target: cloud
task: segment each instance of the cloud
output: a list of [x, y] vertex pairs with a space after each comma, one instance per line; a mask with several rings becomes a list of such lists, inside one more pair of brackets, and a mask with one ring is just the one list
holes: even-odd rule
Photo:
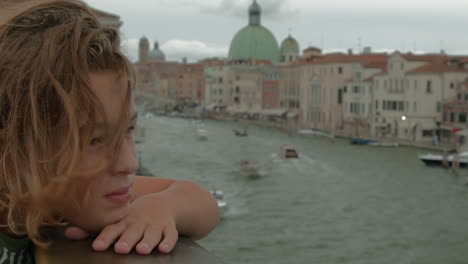
[[[173, 39], [168, 41], [161, 44], [160, 48], [166, 56], [166, 59], [170, 61], [179, 61], [183, 58], [187, 58], [189, 62], [193, 62], [197, 61], [201, 59], [212, 57], [220, 57], [218, 58], [226, 57], [228, 53], [228, 47], [225, 47], [216, 45], [208, 44], [198, 40], [189, 40]], [[123, 48], [126, 52], [132, 61], [137, 61], [138, 57], [138, 39], [131, 39], [124, 42]]]
[[[214, 7], [200, 7], [203, 13], [219, 15], [225, 16], [226, 15], [233, 17], [246, 19], [247, 15], [248, 9], [252, 0], [245, 0], [241, 1], [237, 0], [222, 0], [218, 6]], [[262, 18], [271, 19], [283, 19], [290, 18], [299, 14], [299, 9], [295, 9], [291, 7], [290, 0], [270, 0], [268, 1], [262, 1], [260, 4], [262, 12]]]

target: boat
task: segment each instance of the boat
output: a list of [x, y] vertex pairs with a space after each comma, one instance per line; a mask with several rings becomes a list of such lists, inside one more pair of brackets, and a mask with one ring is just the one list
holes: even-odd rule
[[201, 140], [205, 140], [209, 139], [207, 137], [207, 130], [203, 128], [197, 128], [196, 131], [196, 135], [197, 139]]
[[248, 135], [248, 134], [245, 128], [243, 131], [235, 130], [233, 130], [235, 135], [241, 137], [249, 136]]
[[218, 208], [222, 211], [226, 210], [227, 204], [224, 200], [224, 192], [221, 190], [211, 190], [210, 193], [216, 198], [218, 206]]
[[371, 142], [366, 145], [377, 147], [398, 147], [399, 145], [398, 143], [392, 142]]
[[356, 138], [352, 138], [351, 140], [351, 144], [360, 145], [368, 145], [369, 143], [373, 143], [377, 142], [376, 140], [364, 139]]
[[468, 151], [464, 151], [466, 152], [461, 152], [457, 155], [458, 154], [453, 154], [447, 155], [445, 159], [444, 160], [444, 155], [440, 154], [434, 154], [430, 153], [417, 156], [422, 161], [428, 166], [452, 166], [452, 164], [454, 160], [458, 160], [459, 166], [459, 167], [464, 168], [468, 166]]
[[317, 136], [328, 137], [332, 138], [333, 137], [332, 135], [325, 132], [320, 131], [316, 130], [305, 129], [301, 130], [300, 130], [296, 133], [304, 135], [312, 135]]
[[259, 176], [259, 172], [260, 166], [257, 162], [250, 160], [241, 160], [239, 163], [240, 169], [246, 176], [255, 177], [255, 176]]
[[299, 157], [298, 153], [294, 147], [288, 145], [285, 145], [281, 146], [281, 157], [285, 158], [286, 159], [295, 158], [295, 159], [299, 158]]

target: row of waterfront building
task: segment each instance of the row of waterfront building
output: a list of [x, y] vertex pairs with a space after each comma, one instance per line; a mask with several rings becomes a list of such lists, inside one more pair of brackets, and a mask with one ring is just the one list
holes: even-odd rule
[[358, 54], [348, 53], [323, 54], [319, 48], [309, 47], [301, 53], [297, 42], [290, 34], [279, 46], [271, 32], [260, 23], [261, 8], [254, 0], [249, 9], [249, 23], [233, 36], [227, 59], [206, 59], [196, 63], [167, 62], [157, 42], [151, 51], [149, 41], [143, 37], [140, 41], [139, 60], [136, 65], [138, 76], [137, 90], [155, 95], [162, 105], [199, 105], [206, 111], [222, 115], [234, 115], [245, 118], [293, 123], [299, 127], [321, 130], [329, 133], [353, 136], [393, 138], [418, 142], [451, 141], [456, 130], [467, 127], [468, 97], [468, 56], [452, 56], [444, 53], [419, 55], [408, 53], [378, 54], [367, 48]]
[[210, 59], [193, 64], [169, 62], [155, 62], [137, 63], [138, 81], [138, 89], [155, 95], [161, 98], [170, 98], [177, 104], [195, 103], [202, 106], [208, 111], [235, 115], [239, 114], [248, 118], [260, 118], [268, 116], [277, 116], [292, 120], [300, 127], [358, 136], [391, 137], [421, 142], [431, 142], [436, 135], [440, 140], [449, 138], [455, 130], [467, 127], [468, 97], [468, 56], [451, 56], [443, 54], [422, 55], [395, 53], [389, 55], [369, 53], [356, 55], [339, 53], [322, 55], [316, 47], [304, 50], [304, 55], [294, 62], [277, 64], [262, 60], [228, 60]]

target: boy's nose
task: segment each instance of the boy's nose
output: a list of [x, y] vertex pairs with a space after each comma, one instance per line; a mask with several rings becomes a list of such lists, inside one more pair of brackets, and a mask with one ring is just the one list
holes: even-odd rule
[[134, 142], [132, 138], [125, 138], [120, 147], [118, 151], [117, 157], [114, 164], [114, 174], [119, 175], [126, 175], [133, 174], [137, 171], [138, 167], [138, 162], [136, 154]]

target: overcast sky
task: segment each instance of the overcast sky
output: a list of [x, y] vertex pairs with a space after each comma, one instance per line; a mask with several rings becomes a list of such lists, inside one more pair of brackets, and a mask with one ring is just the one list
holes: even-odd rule
[[[299, 41], [301, 49], [311, 46], [319, 47], [325, 51], [346, 50], [351, 47], [356, 51], [361, 47], [370, 46], [377, 51], [389, 51], [438, 52], [442, 49], [451, 54], [468, 54], [468, 0], [319, 0], [257, 0], [262, 9], [262, 24], [272, 31], [279, 44], [287, 36], [290, 28], [293, 36]], [[237, 31], [248, 23], [248, 8], [253, 0], [85, 0], [92, 6], [121, 16], [123, 23], [122, 31], [126, 39], [128, 52], [134, 61], [137, 57], [137, 47], [139, 38], [144, 35], [152, 42], [159, 41], [161, 48], [169, 60], [180, 60], [183, 56], [192, 61], [208, 57], [226, 57], [230, 42]]]

